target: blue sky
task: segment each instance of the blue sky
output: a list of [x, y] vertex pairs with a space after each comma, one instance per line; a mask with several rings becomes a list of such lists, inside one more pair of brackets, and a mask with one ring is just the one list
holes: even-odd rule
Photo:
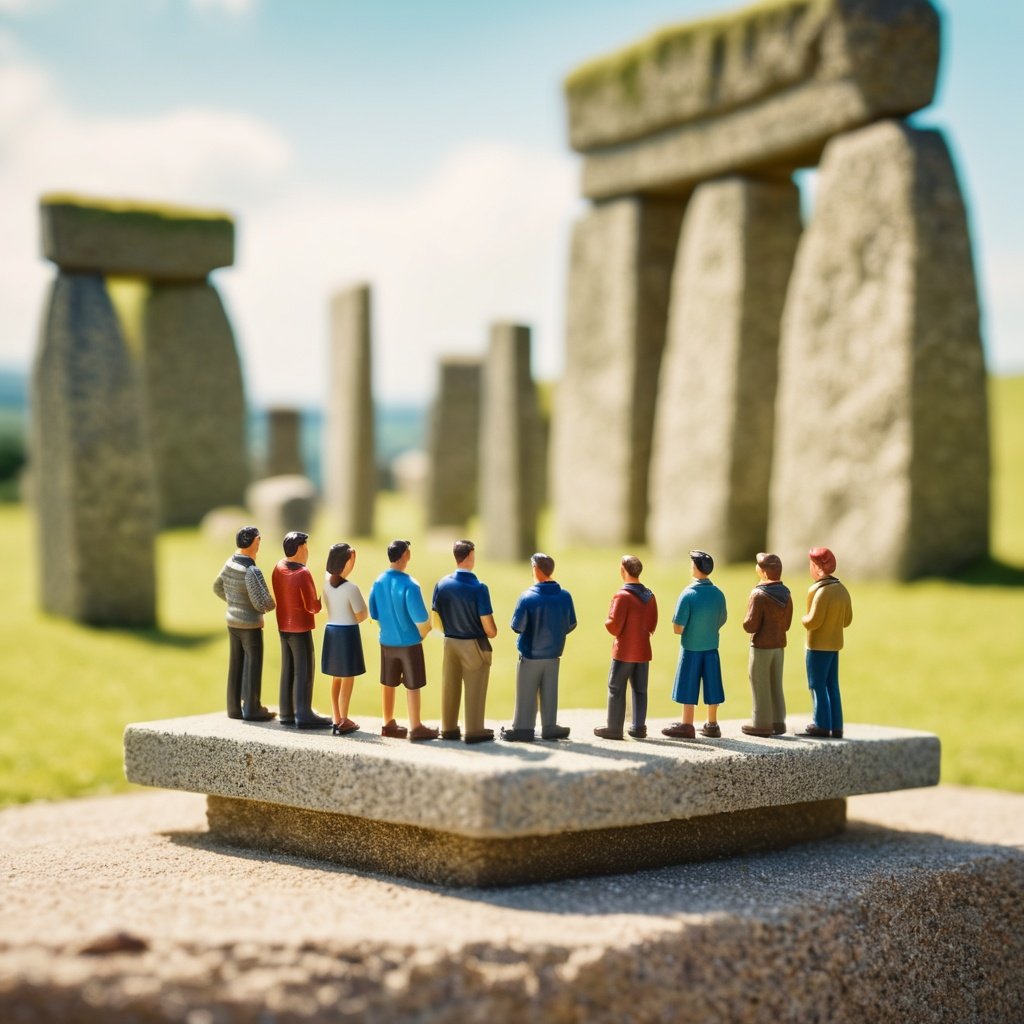
[[[351, 281], [367, 279], [375, 283], [378, 395], [389, 400], [422, 400], [431, 394], [438, 354], [482, 351], [490, 319], [513, 318], [534, 326], [536, 373], [555, 377], [561, 366], [566, 248], [571, 221], [579, 213], [577, 161], [566, 145], [560, 79], [580, 61], [632, 41], [659, 26], [733, 6], [710, 0], [520, 0], [516, 4], [398, 0], [0, 0], [0, 317], [0, 366], [28, 366], [50, 269], [38, 256], [35, 198], [52, 188], [186, 202], [230, 209], [240, 218], [238, 265], [216, 275], [239, 337], [250, 394], [258, 402], [322, 402], [329, 293]], [[916, 121], [942, 127], [950, 139], [972, 216], [990, 369], [1024, 372], [1024, 207], [1018, 190], [1024, 177], [1024, 72], [1018, 49], [1024, 34], [1024, 5], [1014, 0], [948, 0], [942, 4], [946, 42], [937, 102]]]

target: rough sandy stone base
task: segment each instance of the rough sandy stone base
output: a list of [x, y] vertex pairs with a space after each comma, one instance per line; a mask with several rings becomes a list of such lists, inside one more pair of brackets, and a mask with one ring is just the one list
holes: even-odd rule
[[[0, 814], [0, 1015], [4, 1021], [268, 1021], [460, 1022], [521, 1020], [562, 1022], [815, 1021], [845, 1022], [1018, 1021], [1024, 1016], [1024, 795], [945, 787], [851, 799], [849, 828], [834, 838], [774, 852], [615, 876], [492, 890], [456, 890], [404, 883], [307, 860], [225, 847], [206, 831], [202, 795], [155, 793], [8, 809]], [[83, 949], [120, 931], [138, 940], [141, 950], [86, 956]]]
[[211, 832], [227, 842], [251, 848], [290, 853], [441, 885], [493, 887], [637, 870], [708, 859], [743, 852], [776, 849], [841, 832], [845, 822], [845, 799], [746, 810], [629, 827], [501, 839], [469, 837], [452, 833], [262, 802], [210, 796], [206, 811]]

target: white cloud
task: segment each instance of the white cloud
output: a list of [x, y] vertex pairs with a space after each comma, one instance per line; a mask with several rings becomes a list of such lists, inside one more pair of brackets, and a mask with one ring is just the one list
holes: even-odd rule
[[234, 16], [244, 16], [249, 14], [256, 8], [257, 0], [190, 0], [193, 7], [203, 13], [222, 11]]

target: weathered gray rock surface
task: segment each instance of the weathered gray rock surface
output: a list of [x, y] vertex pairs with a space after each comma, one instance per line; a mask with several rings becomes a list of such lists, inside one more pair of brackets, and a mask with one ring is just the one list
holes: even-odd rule
[[644, 191], [684, 191], [701, 180], [736, 171], [786, 170], [815, 163], [829, 137], [884, 117], [909, 114], [932, 102], [939, 59], [940, 17], [927, 0], [798, 0], [787, 3], [759, 4], [718, 17], [667, 28], [619, 52], [591, 61], [569, 76], [566, 85], [572, 146], [585, 153], [582, 191], [591, 199]]
[[463, 526], [478, 509], [481, 413], [482, 363], [479, 358], [451, 356], [440, 359], [438, 387], [431, 411], [428, 444], [429, 467], [426, 485], [426, 522], [428, 527], [443, 526]]
[[286, 533], [293, 531], [311, 532], [317, 505], [317, 494], [315, 486], [308, 478], [298, 474], [264, 478], [253, 482], [246, 490], [246, 504], [264, 539], [264, 550], [273, 553], [275, 559], [282, 557], [282, 542]]
[[138, 378], [103, 281], [99, 275], [61, 273], [51, 287], [32, 374], [31, 425], [30, 436], [34, 502], [37, 521], [41, 603], [45, 610], [86, 623], [130, 626], [153, 624], [156, 616], [155, 556], [156, 498], [153, 465], [145, 433]]
[[479, 476], [480, 484], [479, 507], [483, 533], [482, 549], [487, 558], [513, 561], [529, 557], [536, 549], [537, 520], [546, 468], [543, 452], [536, 390], [530, 368], [531, 340], [529, 327], [507, 323], [496, 323], [491, 326], [489, 346], [483, 369]]
[[371, 289], [368, 284], [359, 284], [338, 292], [332, 297], [330, 309], [331, 334], [323, 472], [325, 496], [330, 515], [342, 539], [373, 534], [377, 482], [372, 381], [372, 314]]
[[818, 181], [815, 212], [800, 244], [786, 302], [781, 338], [774, 476], [772, 480], [769, 543], [789, 564], [801, 564], [811, 546], [825, 544], [837, 552], [840, 575], [904, 578], [952, 571], [987, 553], [989, 533], [989, 451], [984, 359], [980, 339], [978, 306], [966, 215], [952, 163], [942, 133], [890, 121], [835, 139], [826, 150]]
[[666, 345], [662, 361], [651, 465], [648, 537], [661, 557], [673, 557], [694, 548], [711, 551], [722, 562], [749, 559], [765, 547], [773, 440], [779, 323], [800, 230], [799, 192], [791, 182], [767, 182], [734, 177], [702, 184], [692, 196], [685, 215], [674, 272]]
[[234, 263], [234, 223], [231, 217], [218, 211], [190, 209], [166, 204], [150, 204], [53, 194], [41, 198], [42, 242], [44, 255], [64, 269], [113, 275], [139, 276], [155, 280], [202, 280], [214, 269]]
[[676, 202], [627, 198], [597, 205], [574, 224], [568, 287], [566, 361], [552, 414], [552, 500], [559, 543], [624, 543], [644, 540], [648, 508], [648, 473], [659, 370], [665, 338], [669, 291], [684, 204]]
[[280, 1021], [451, 1022], [522, 1019], [562, 1022], [776, 1020], [1006, 1022], [1019, 1019], [1024, 1008], [1024, 852], [1024, 796], [945, 787], [852, 799], [850, 828], [841, 836], [779, 852], [596, 879], [478, 892], [408, 884], [286, 856], [272, 856], [221, 846], [206, 832], [203, 797], [160, 793], [11, 808], [0, 816], [0, 1016], [11, 1021]]
[[249, 477], [245, 395], [241, 368], [232, 329], [217, 290], [206, 281], [153, 284], [145, 304], [142, 332], [142, 376], [145, 414], [157, 481], [160, 516], [163, 525], [196, 525], [212, 507], [241, 504]]

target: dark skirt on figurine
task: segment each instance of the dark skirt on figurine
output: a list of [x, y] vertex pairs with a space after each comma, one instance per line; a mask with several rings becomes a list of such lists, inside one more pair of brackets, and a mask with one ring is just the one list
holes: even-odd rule
[[326, 675], [336, 677], [350, 677], [365, 674], [366, 670], [361, 641], [359, 625], [346, 625], [328, 624], [325, 628], [322, 652], [322, 672]]

